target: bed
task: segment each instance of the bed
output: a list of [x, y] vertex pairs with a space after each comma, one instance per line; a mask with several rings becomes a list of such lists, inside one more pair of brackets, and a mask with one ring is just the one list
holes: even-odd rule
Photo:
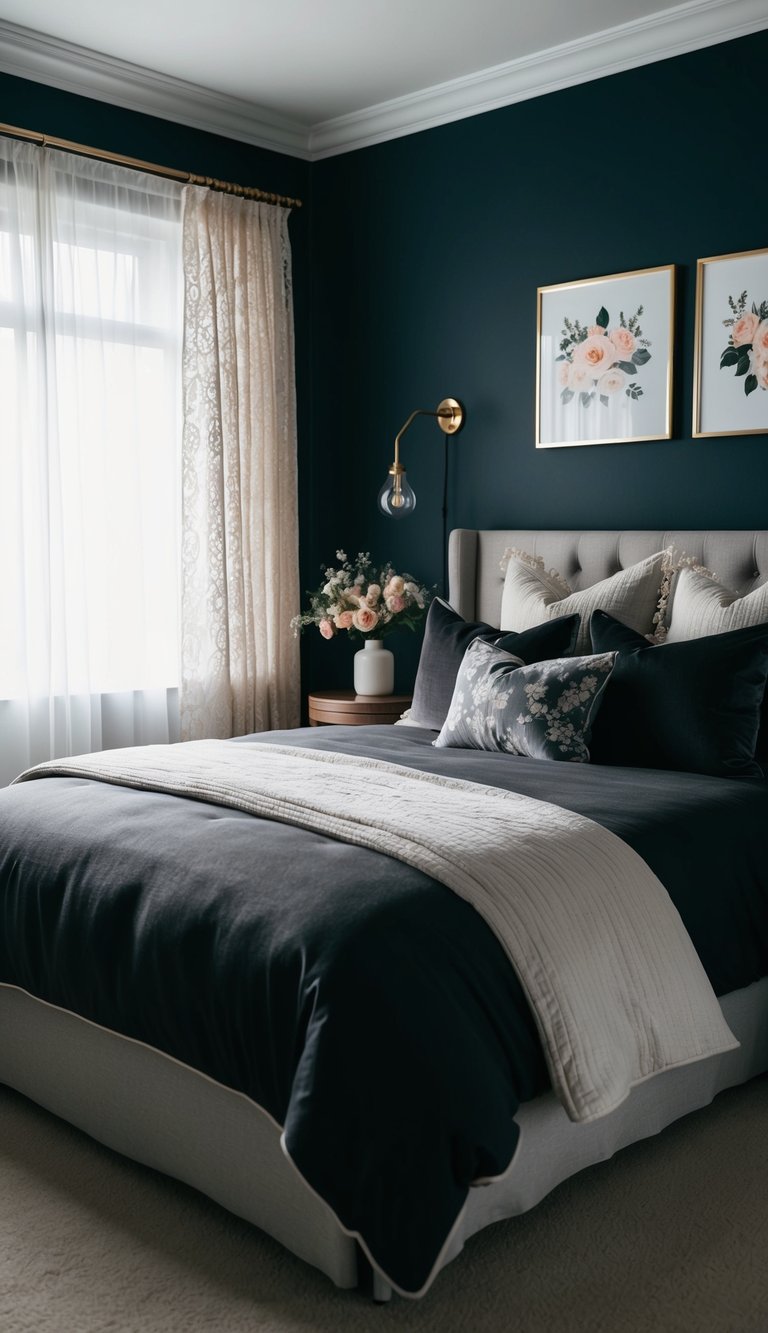
[[[433, 747], [434, 732], [405, 726], [274, 733], [227, 744], [329, 752], [504, 788], [594, 821], [648, 860], [684, 916], [737, 1047], [640, 1081], [616, 1109], [587, 1123], [574, 1123], [552, 1091], [537, 1034], [516, 976], [482, 918], [420, 871], [373, 851], [202, 801], [64, 774], [0, 792], [0, 868], [5, 928], [0, 960], [0, 1079], [116, 1150], [187, 1182], [261, 1228], [347, 1289], [372, 1275], [374, 1297], [420, 1296], [475, 1231], [530, 1208], [566, 1177], [710, 1102], [717, 1092], [768, 1070], [768, 859], [765, 855], [768, 782], [557, 763]], [[768, 532], [555, 532], [458, 530], [449, 548], [450, 602], [465, 617], [499, 625], [504, 550], [517, 547], [559, 569], [574, 589], [585, 588], [671, 544], [718, 572], [726, 585], [748, 594], [768, 579]], [[462, 1083], [462, 1130], [428, 1157], [424, 1135], [454, 1096], [437, 1064], [433, 1102], [411, 1106], [402, 1086], [416, 1088], [420, 1051], [446, 1045], [449, 1070], [453, 1043]], [[240, 995], [238, 1020], [222, 1010], [220, 985], [245, 990], [243, 927], [249, 922], [242, 867], [255, 864], [269, 883], [262, 897], [271, 922], [268, 945], [252, 935], [247, 950], [262, 950], [259, 994]], [[364, 1226], [348, 1222], [358, 1204], [345, 1198], [345, 1181], [365, 1164], [365, 1115], [397, 1128], [388, 1147], [399, 1198], [375, 1198], [382, 1175], [370, 1178]], [[375, 1234], [379, 1214], [396, 1232], [405, 1212], [413, 1219], [414, 1255], [390, 1254], [391, 1236]], [[302, 846], [315, 867], [287, 906], [281, 896]], [[330, 957], [327, 986], [341, 988], [334, 1021], [311, 966]], [[297, 922], [318, 883], [335, 906], [333, 919], [313, 906], [311, 928]], [[172, 903], [173, 927], [153, 921], [153, 897], [138, 881]], [[214, 916], [217, 875], [229, 884], [229, 905]], [[360, 882], [377, 907], [357, 912]], [[378, 992], [397, 974], [397, 994]], [[217, 968], [205, 970], [214, 938]], [[228, 881], [227, 860], [241, 867]], [[108, 920], [100, 903], [112, 898]]]

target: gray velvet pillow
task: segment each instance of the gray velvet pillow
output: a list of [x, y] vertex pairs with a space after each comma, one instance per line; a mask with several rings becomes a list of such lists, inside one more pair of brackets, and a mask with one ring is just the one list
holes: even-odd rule
[[441, 747], [474, 748], [542, 759], [589, 762], [590, 729], [617, 656], [612, 652], [574, 658], [562, 658], [525, 666], [518, 657], [476, 638], [467, 649], [458, 674], [451, 705], [444, 725], [433, 745]]
[[465, 652], [470, 643], [478, 637], [500, 646], [519, 657], [526, 663], [568, 656], [572, 653], [580, 625], [579, 617], [575, 614], [546, 621], [521, 633], [505, 633], [484, 622], [466, 622], [450, 605], [440, 598], [435, 598], [429, 608], [411, 708], [408, 715], [409, 724], [439, 731], [446, 719], [458, 673]]

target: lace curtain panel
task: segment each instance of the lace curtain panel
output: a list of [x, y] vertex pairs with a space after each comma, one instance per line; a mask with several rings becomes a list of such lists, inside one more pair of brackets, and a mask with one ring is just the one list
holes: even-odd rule
[[123, 168], [0, 138], [0, 570], [0, 784], [36, 761], [104, 748], [178, 738], [178, 602], [180, 529], [181, 193], [179, 185]]
[[299, 720], [299, 648], [288, 624], [299, 605], [297, 469], [292, 297], [288, 210], [190, 186], [183, 191], [184, 340], [183, 359], [181, 666], [180, 705], [182, 738], [227, 737], [266, 729], [296, 726]]

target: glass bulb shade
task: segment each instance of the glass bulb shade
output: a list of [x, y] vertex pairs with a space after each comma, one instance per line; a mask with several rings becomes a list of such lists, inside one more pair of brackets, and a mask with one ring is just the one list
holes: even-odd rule
[[406, 479], [405, 472], [397, 474], [389, 473], [379, 493], [378, 504], [382, 513], [391, 518], [401, 518], [413, 513], [416, 505], [416, 495]]

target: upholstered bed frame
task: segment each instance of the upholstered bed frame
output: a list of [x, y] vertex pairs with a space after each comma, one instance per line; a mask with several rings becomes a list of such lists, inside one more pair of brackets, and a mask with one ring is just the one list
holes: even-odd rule
[[519, 548], [543, 559], [547, 568], [555, 568], [576, 592], [671, 545], [715, 572], [725, 586], [744, 595], [768, 580], [768, 530], [676, 530], [579, 531], [559, 530], [480, 530], [458, 529], [451, 533], [449, 548], [449, 601], [464, 618], [498, 625], [504, 576], [499, 565], [506, 547]]
[[[355, 1239], [345, 1233], [328, 1207], [305, 1186], [280, 1149], [280, 1128], [246, 1097], [150, 1048], [46, 1004], [13, 987], [0, 985], [0, 1079], [117, 1151], [193, 1185], [235, 1213], [256, 1224], [343, 1287], [356, 1286], [365, 1265]], [[588, 1125], [574, 1125], [551, 1093], [523, 1105], [517, 1117], [521, 1130], [519, 1148], [507, 1173], [493, 1184], [470, 1191], [467, 1204], [444, 1248], [438, 1268], [455, 1258], [468, 1237], [492, 1222], [524, 1212], [570, 1175], [707, 1104], [721, 1090], [768, 1069], [768, 979], [723, 998], [724, 1015], [742, 1045], [728, 1054], [671, 1071], [638, 1086], [616, 1112]], [[466, 617], [498, 624], [503, 580], [499, 563], [506, 546], [521, 547], [558, 569], [575, 589], [582, 588], [672, 543], [717, 572], [726, 585], [745, 593], [768, 579], [768, 532], [653, 532], [457, 531], [452, 534], [449, 549], [450, 601]], [[391, 1290], [374, 1272], [374, 1295], [383, 1300]]]

